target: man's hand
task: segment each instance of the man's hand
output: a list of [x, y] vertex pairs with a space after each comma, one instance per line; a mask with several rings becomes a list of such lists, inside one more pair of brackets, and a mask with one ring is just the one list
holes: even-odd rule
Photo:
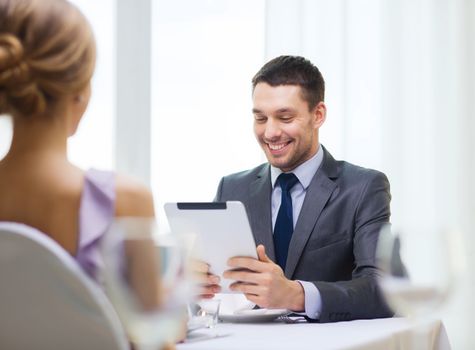
[[283, 308], [299, 312], [304, 311], [305, 305], [304, 291], [299, 282], [290, 280], [285, 277], [281, 268], [269, 259], [265, 253], [265, 246], [259, 245], [257, 249], [258, 260], [252, 258], [242, 257], [234, 257], [228, 260], [228, 265], [234, 269], [246, 269], [242, 271], [227, 270], [222, 277], [238, 281], [230, 285], [231, 290], [241, 292], [251, 301], [261, 307], [268, 308]]
[[194, 261], [192, 264], [193, 274], [194, 272], [194, 277], [199, 289], [198, 294], [199, 298], [209, 299], [214, 297], [215, 293], [218, 293], [222, 290], [219, 284], [220, 280], [219, 276], [214, 275], [209, 272], [209, 266], [207, 263], [200, 261]]

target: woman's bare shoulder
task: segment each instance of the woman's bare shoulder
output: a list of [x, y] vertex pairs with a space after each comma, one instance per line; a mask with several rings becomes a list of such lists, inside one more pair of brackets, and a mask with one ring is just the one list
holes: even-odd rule
[[116, 216], [127, 216], [150, 217], [154, 216], [153, 196], [149, 188], [139, 181], [131, 177], [117, 174], [116, 179]]

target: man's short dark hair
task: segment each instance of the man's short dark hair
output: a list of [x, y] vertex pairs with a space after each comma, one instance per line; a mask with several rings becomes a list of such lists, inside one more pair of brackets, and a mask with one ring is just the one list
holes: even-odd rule
[[305, 58], [300, 56], [279, 56], [266, 63], [256, 74], [252, 79], [253, 91], [257, 84], [263, 82], [268, 84], [273, 87], [281, 85], [297, 85], [301, 87], [303, 98], [308, 104], [311, 111], [319, 102], [324, 101], [324, 95], [325, 85], [323, 77], [318, 68]]

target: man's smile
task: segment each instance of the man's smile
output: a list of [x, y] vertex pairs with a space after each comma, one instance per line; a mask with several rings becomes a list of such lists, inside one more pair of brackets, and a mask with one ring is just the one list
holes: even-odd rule
[[287, 146], [292, 142], [290, 141], [285, 141], [287, 142], [271, 143], [266, 142], [266, 144], [268, 148], [272, 154], [280, 154], [284, 152], [288, 148]]

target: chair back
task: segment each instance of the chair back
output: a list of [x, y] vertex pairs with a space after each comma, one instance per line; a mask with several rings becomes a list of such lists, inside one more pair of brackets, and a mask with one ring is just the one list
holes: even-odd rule
[[0, 222], [0, 349], [121, 349], [130, 349], [124, 330], [113, 308], [101, 288], [86, 275], [74, 259], [60, 246], [48, 236], [33, 228], [22, 224], [6, 222]]

